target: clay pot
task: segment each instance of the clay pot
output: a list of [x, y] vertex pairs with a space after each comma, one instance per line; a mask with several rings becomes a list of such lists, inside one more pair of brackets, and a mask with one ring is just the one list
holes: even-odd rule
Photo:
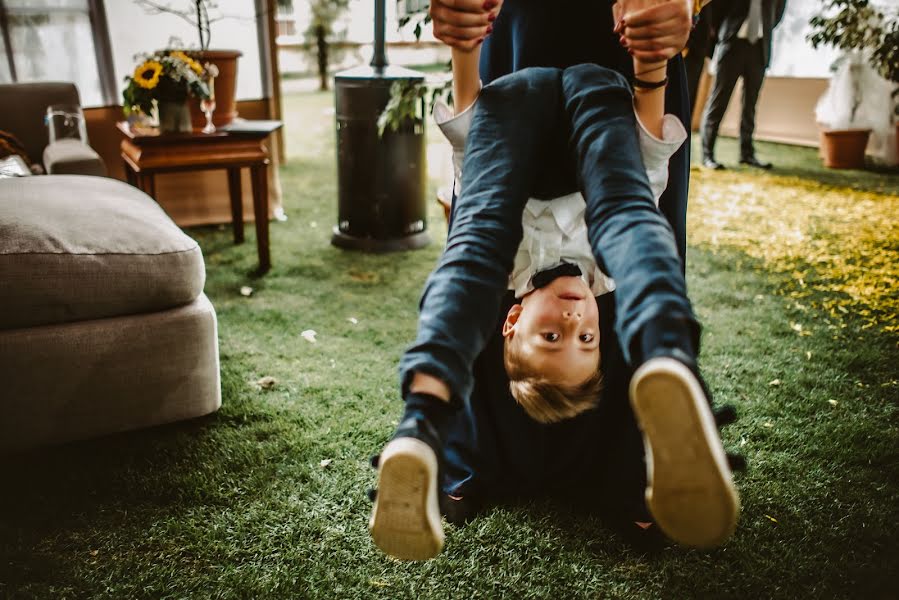
[[865, 151], [871, 133], [871, 129], [849, 129], [847, 130], [824, 130], [820, 131], [821, 149], [821, 154], [825, 166], [830, 168], [845, 169], [863, 169], [865, 165]]
[[[219, 73], [214, 82], [214, 92], [216, 103], [216, 107], [213, 113], [213, 124], [218, 127], [231, 123], [238, 116], [236, 102], [237, 60], [243, 53], [235, 50], [207, 50], [203, 51], [187, 50], [185, 52], [202, 64], [211, 63], [217, 66]], [[206, 118], [200, 107], [200, 99], [190, 97], [189, 102], [192, 122], [194, 129], [202, 129], [206, 123]]]

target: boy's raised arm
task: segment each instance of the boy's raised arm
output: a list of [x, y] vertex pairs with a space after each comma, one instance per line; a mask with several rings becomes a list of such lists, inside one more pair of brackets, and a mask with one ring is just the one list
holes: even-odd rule
[[452, 52], [453, 96], [454, 113], [458, 115], [474, 103], [480, 91], [479, 65], [480, 45], [471, 50], [463, 50], [453, 47]]
[[634, 103], [636, 115], [646, 130], [658, 139], [663, 137], [662, 130], [665, 107], [665, 80], [667, 76], [667, 61], [649, 63], [634, 59]]

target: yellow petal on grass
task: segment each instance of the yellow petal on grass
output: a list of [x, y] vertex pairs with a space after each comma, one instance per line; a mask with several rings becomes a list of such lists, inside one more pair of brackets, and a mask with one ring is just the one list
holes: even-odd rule
[[767, 514], [763, 515], [769, 520], [774, 523], [777, 524], [778, 522], [779, 521], [775, 518]]
[[833, 399], [829, 399], [828, 402], [830, 405], [835, 407], [838, 405], [838, 401]]
[[320, 467], [323, 469], [327, 468], [331, 465], [332, 461], [332, 459], [324, 459], [320, 461]]
[[358, 319], [354, 317], [350, 317], [346, 320], [349, 322], [354, 325], [358, 324]]
[[305, 330], [301, 333], [301, 337], [307, 341], [311, 343], [316, 343], [316, 336], [317, 334], [315, 330]]
[[775, 386], [773, 387], [780, 386], [782, 382], [780, 379], [779, 379], [774, 379], [767, 384], [770, 386]]
[[762, 425], [767, 428], [773, 428], [774, 426], [773, 422], [769, 421], [766, 422]]
[[254, 290], [252, 287], [248, 286], [242, 286], [240, 289], [240, 294], [245, 297], [249, 297], [253, 294]]

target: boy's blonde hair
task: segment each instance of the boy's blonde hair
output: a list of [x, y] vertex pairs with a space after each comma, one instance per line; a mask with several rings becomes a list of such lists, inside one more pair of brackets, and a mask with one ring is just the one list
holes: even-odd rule
[[510, 389], [513, 396], [531, 418], [540, 423], [555, 423], [575, 416], [596, 406], [603, 386], [603, 377], [597, 361], [597, 368], [593, 375], [583, 382], [576, 385], [559, 384], [540, 375], [521, 355], [513, 338], [506, 338], [504, 346], [504, 364], [509, 380]]

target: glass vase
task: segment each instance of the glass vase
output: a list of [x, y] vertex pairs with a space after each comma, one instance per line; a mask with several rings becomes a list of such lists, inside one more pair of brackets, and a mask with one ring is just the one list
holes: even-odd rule
[[159, 129], [161, 133], [188, 133], [192, 131], [192, 125], [190, 111], [186, 101], [158, 101], [157, 105], [159, 120]]

